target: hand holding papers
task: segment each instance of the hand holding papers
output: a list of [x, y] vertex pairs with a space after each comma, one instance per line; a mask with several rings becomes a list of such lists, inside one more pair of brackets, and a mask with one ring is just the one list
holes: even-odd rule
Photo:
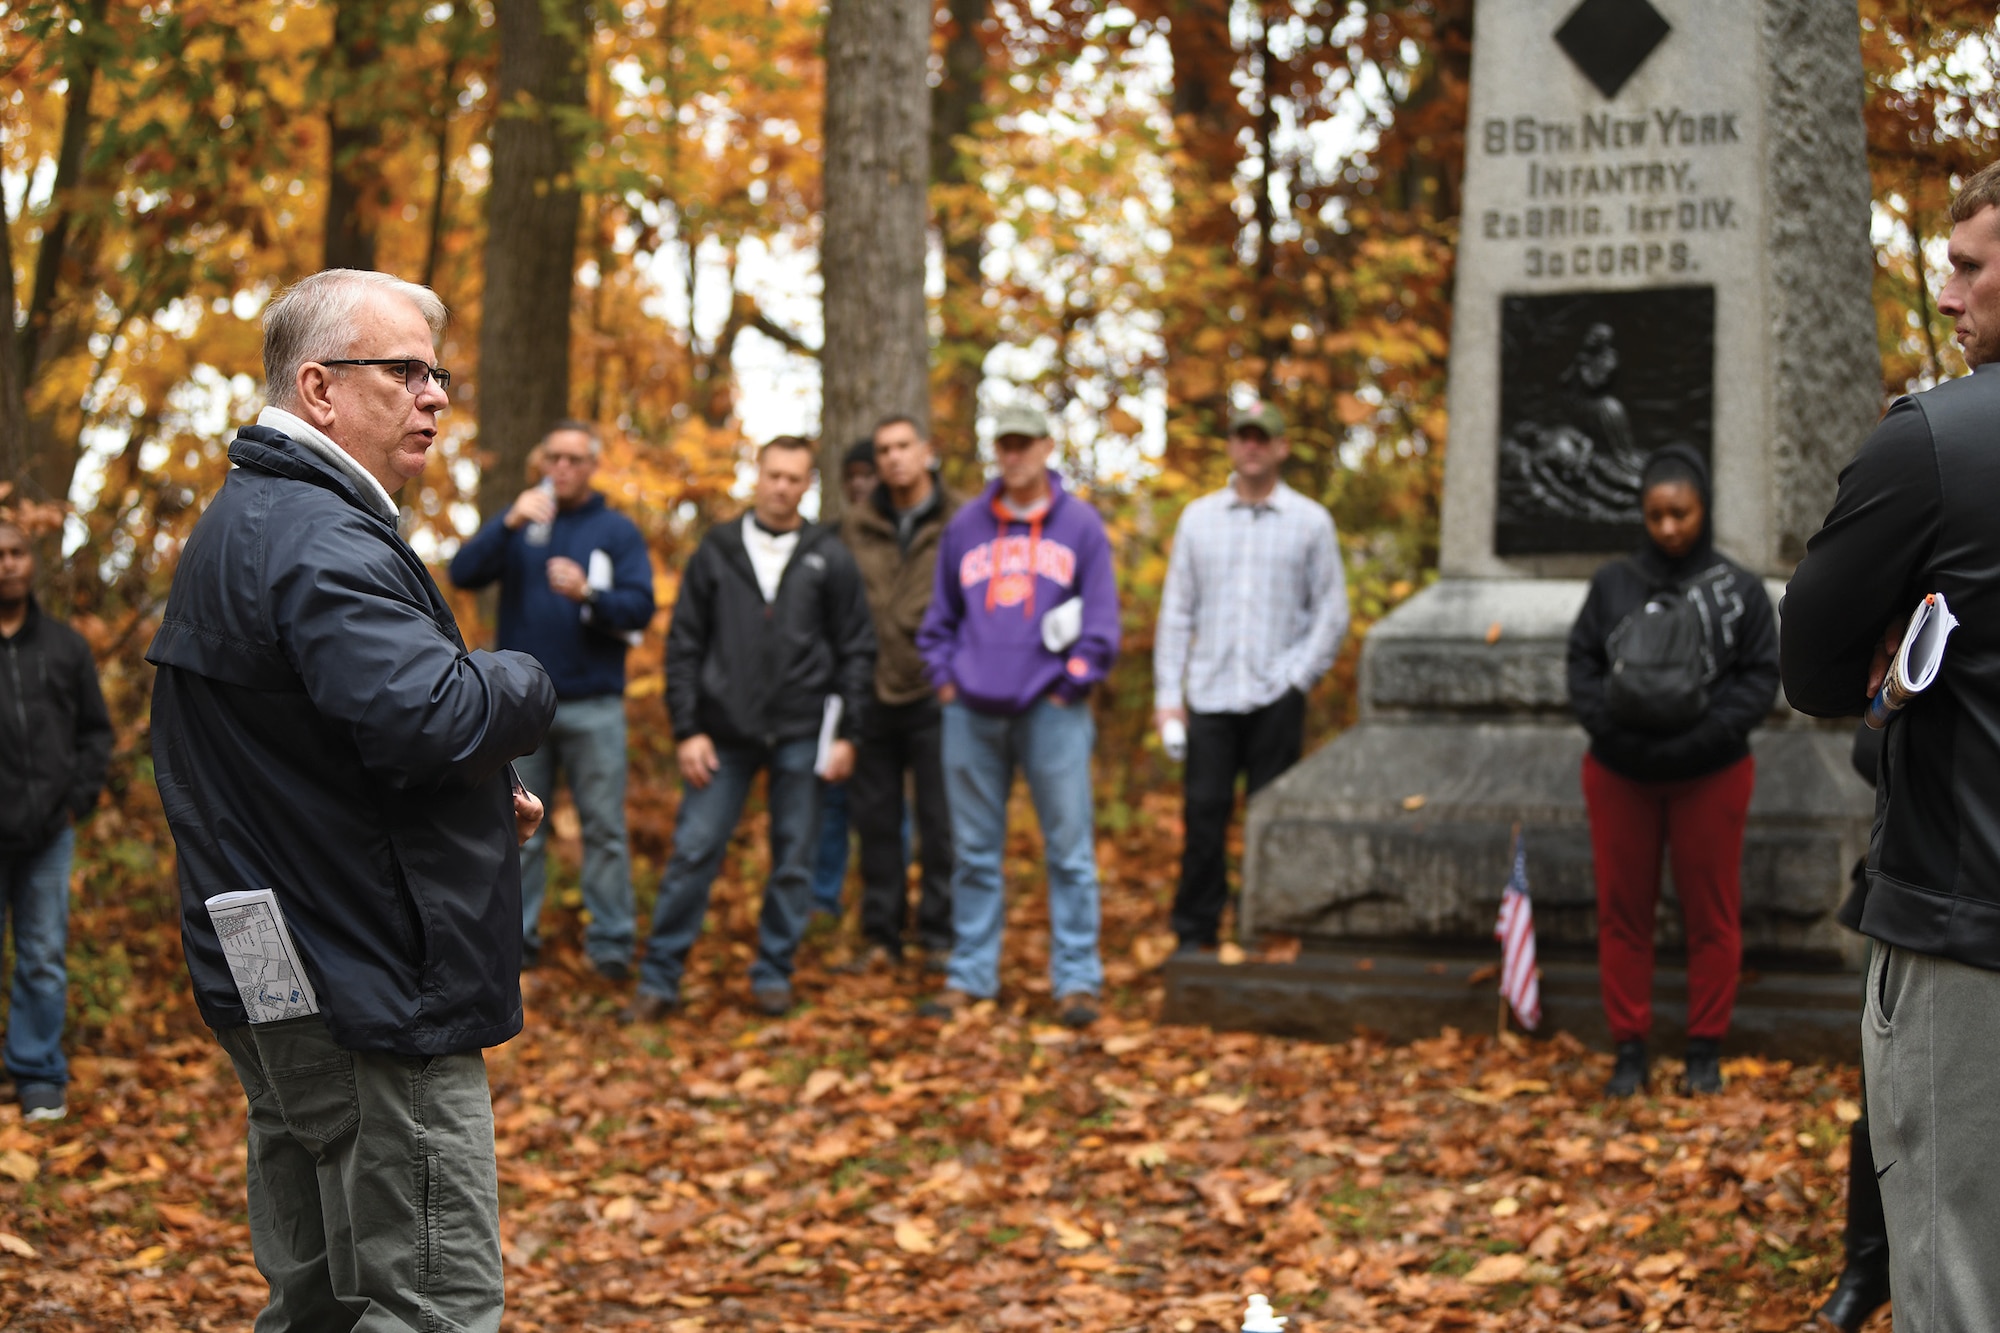
[[825, 699], [821, 726], [818, 737], [814, 773], [823, 780], [829, 780], [834, 746], [839, 739], [839, 731], [845, 705], [840, 695], [829, 695]]
[[1926, 596], [1913, 613], [1881, 687], [1869, 707], [1865, 719], [1869, 728], [1879, 730], [1886, 726], [1892, 715], [1934, 682], [1941, 668], [1946, 639], [1958, 623], [1948, 610], [1943, 595], [1934, 593]]

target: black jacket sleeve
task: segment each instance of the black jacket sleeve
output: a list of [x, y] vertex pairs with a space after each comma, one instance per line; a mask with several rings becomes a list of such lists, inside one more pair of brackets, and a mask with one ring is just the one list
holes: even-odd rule
[[1783, 605], [1780, 652], [1784, 688], [1792, 707], [1815, 717], [1852, 716], [1865, 711], [1867, 675], [1873, 654], [1891, 620], [1907, 614], [1925, 590], [1917, 586], [1919, 572], [1929, 563], [1941, 527], [1942, 493], [1930, 431], [1922, 410], [1907, 397], [1897, 402], [1840, 476], [1836, 501], [1788, 586]]
[[96, 665], [88, 645], [79, 638], [76, 645], [75, 681], [76, 713], [74, 762], [71, 787], [66, 800], [67, 808], [73, 819], [84, 819], [95, 806], [106, 777], [114, 734], [102, 693]]
[[699, 706], [701, 670], [711, 639], [718, 560], [711, 537], [706, 537], [686, 566], [668, 629], [664, 663], [666, 682], [664, 695], [670, 726], [676, 743], [703, 732]]
[[872, 706], [877, 643], [863, 581], [850, 552], [842, 542], [828, 541], [822, 547], [828, 557], [828, 579], [826, 584], [825, 631], [835, 657], [835, 686], [843, 701], [842, 739], [858, 739], [867, 709]]
[[1580, 724], [1594, 740], [1613, 729], [1605, 701], [1605, 683], [1609, 668], [1606, 641], [1611, 630], [1606, 609], [1607, 585], [1606, 570], [1601, 569], [1591, 582], [1584, 604], [1572, 626], [1567, 643], [1566, 672], [1571, 706]]
[[346, 725], [366, 767], [394, 788], [434, 789], [448, 782], [474, 786], [538, 746], [555, 711], [554, 689], [539, 662], [519, 652], [468, 652], [433, 620], [428, 591], [385, 541], [347, 529], [376, 521], [357, 514], [340, 522], [307, 525], [272, 552], [267, 569], [273, 635], [302, 681], [307, 695], [322, 716]]

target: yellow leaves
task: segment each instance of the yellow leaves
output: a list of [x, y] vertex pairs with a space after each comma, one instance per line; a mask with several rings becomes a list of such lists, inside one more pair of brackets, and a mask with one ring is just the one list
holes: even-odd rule
[[1217, 956], [1218, 962], [1226, 966], [1237, 966], [1245, 962], [1248, 955], [1241, 945], [1233, 941], [1225, 941], [1218, 947]]
[[1193, 1101], [1194, 1106], [1218, 1116], [1230, 1116], [1240, 1113], [1248, 1104], [1248, 1096], [1213, 1093], [1197, 1097]]
[[37, 1258], [38, 1253], [33, 1246], [20, 1237], [9, 1232], [0, 1231], [0, 1250], [24, 1258]]
[[799, 1105], [809, 1106], [846, 1084], [846, 1077], [839, 1071], [832, 1068], [821, 1068], [810, 1072], [797, 1098]]
[[1166, 1144], [1150, 1142], [1129, 1146], [1123, 1150], [1123, 1156], [1128, 1166], [1134, 1169], [1145, 1169], [1163, 1166], [1170, 1160], [1170, 1151]]
[[1521, 1207], [1521, 1200], [1515, 1196], [1509, 1195], [1502, 1197], [1494, 1202], [1489, 1209], [1491, 1215], [1496, 1218], [1504, 1219], [1513, 1216], [1519, 1212]]
[[1852, 1125], [1861, 1118], [1862, 1108], [1853, 1100], [1842, 1098], [1834, 1103], [1833, 1110], [1835, 1117], [1843, 1124]]
[[112, 1272], [135, 1272], [157, 1266], [165, 1257], [168, 1249], [163, 1245], [151, 1245], [143, 1248], [125, 1259], [115, 1262], [109, 1266]]
[[1464, 1277], [1463, 1281], [1475, 1286], [1488, 1286], [1519, 1281], [1529, 1266], [1528, 1256], [1518, 1253], [1505, 1253], [1488, 1256], [1477, 1263]]
[[0, 1149], [0, 1174], [23, 1184], [35, 1180], [41, 1167], [35, 1158], [16, 1148]]
[[894, 1243], [899, 1250], [909, 1254], [928, 1255], [935, 1253], [938, 1247], [936, 1224], [928, 1217], [903, 1218], [895, 1223], [893, 1230]]
[[1045, 1224], [1061, 1248], [1067, 1250], [1081, 1250], [1089, 1248], [1097, 1243], [1098, 1237], [1086, 1228], [1058, 1213], [1052, 1212], [1045, 1217]]

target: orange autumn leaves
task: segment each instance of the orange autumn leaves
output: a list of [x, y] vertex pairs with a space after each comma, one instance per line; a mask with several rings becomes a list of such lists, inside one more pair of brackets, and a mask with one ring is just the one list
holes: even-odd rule
[[[1253, 1288], [1304, 1329], [1796, 1328], [1836, 1272], [1849, 1121], [1858, 1113], [1853, 1073], [1738, 1060], [1724, 1096], [1695, 1103], [1668, 1096], [1607, 1109], [1595, 1095], [1607, 1062], [1564, 1037], [1538, 1042], [1447, 1033], [1401, 1048], [1362, 1038], [1334, 1046], [1154, 1025], [1159, 982], [1137, 962], [1163, 925], [1172, 840], [1153, 825], [1104, 840], [1108, 1018], [1082, 1036], [1057, 1027], [1046, 985], [1046, 922], [1027, 836], [1010, 849], [1016, 882], [1002, 1000], [943, 1027], [910, 1014], [919, 977], [830, 973], [854, 942], [836, 934], [808, 942], [800, 980], [807, 1006], [781, 1022], [751, 1017], [740, 990], [761, 868], [734, 855], [717, 892], [717, 928], [696, 946], [684, 1018], [628, 1030], [609, 1021], [619, 995], [590, 975], [568, 934], [552, 945], [557, 964], [527, 977], [528, 1032], [491, 1054], [511, 1329], [579, 1330], [633, 1323], [690, 1332], [730, 1328], [1212, 1330], [1233, 1328]], [[89, 1034], [68, 1122], [32, 1131], [0, 1111], [0, 1234], [0, 1318], [9, 1329], [247, 1329], [261, 1295], [242, 1214], [241, 1091], [183, 999], [161, 990], [165, 1039], [129, 1028]], [[78, 928], [94, 932], [106, 907], [83, 903]]]

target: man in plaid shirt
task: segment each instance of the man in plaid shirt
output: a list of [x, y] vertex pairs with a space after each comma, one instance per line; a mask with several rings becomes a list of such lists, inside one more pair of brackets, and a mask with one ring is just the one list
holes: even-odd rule
[[1181, 516], [1171, 554], [1155, 644], [1156, 720], [1169, 741], [1186, 736], [1184, 846], [1181, 879], [1171, 918], [1183, 954], [1215, 948], [1227, 890], [1225, 840], [1240, 773], [1251, 796], [1298, 761], [1302, 749], [1305, 694], [1333, 663], [1347, 628], [1348, 612], [1343, 569], [1332, 519], [1324, 507], [1292, 490], [1278, 476], [1290, 449], [1278, 410], [1261, 405], [1231, 419], [1227, 448], [1235, 470], [1228, 487], [1192, 502]]

